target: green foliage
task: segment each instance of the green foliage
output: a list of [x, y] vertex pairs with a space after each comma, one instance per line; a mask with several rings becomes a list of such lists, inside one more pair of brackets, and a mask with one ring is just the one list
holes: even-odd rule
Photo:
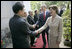
[[41, 5], [40, 2], [41, 1], [31, 1], [31, 8], [34, 12], [35, 9], [39, 10]]
[[67, 4], [67, 2], [70, 4], [72, 2], [68, 1], [35, 1], [31, 1], [31, 9], [33, 10], [38, 9], [39, 10], [41, 5], [44, 4], [48, 5], [47, 6], [47, 8], [51, 5], [64, 6], [68, 5]]
[[48, 9], [50, 5], [57, 5], [58, 1], [45, 1], [45, 3], [47, 6]]
[[69, 4], [68, 2], [67, 9], [68, 10], [64, 11], [64, 12], [62, 16], [63, 16], [63, 21], [64, 23], [63, 22], [64, 26], [63, 24], [64, 34], [64, 38], [68, 40], [71, 40], [71, 9], [69, 9]]

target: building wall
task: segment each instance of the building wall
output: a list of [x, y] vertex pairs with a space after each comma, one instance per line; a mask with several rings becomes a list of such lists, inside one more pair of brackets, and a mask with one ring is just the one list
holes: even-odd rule
[[24, 7], [25, 5], [25, 10], [27, 13], [28, 15], [28, 11], [32, 10], [31, 9], [31, 7], [30, 2], [32, 1], [23, 1]]
[[[1, 47], [6, 48], [6, 46], [9, 46], [7, 45], [12, 43], [11, 40], [12, 42], [11, 37], [9, 26], [9, 21], [11, 17], [13, 17], [14, 14], [12, 10], [12, 6], [18, 1], [1, 1], [1, 41], [2, 39], [4, 43], [5, 44], [1, 45]], [[19, 2], [24, 3], [22, 1]], [[10, 48], [12, 47], [11, 45]]]
[[[5, 29], [5, 28], [9, 27], [9, 21], [10, 19], [14, 14], [12, 10], [12, 6], [18, 1], [1, 1], [1, 30]], [[21, 3], [23, 2], [21, 1], [20, 1]]]

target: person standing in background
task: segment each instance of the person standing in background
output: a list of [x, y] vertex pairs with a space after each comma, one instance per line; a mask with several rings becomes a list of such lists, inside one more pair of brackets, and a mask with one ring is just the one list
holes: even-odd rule
[[[47, 8], [45, 4], [41, 6], [42, 11], [41, 12], [39, 15], [39, 19], [37, 25], [39, 25], [39, 28], [43, 26], [45, 23], [48, 17], [50, 17], [50, 12], [45, 9]], [[47, 41], [48, 39], [48, 33], [49, 27], [48, 27], [43, 31], [42, 32], [42, 37], [43, 41], [44, 45], [43, 43], [43, 48], [45, 48], [46, 44], [45, 32], [47, 35]]]
[[37, 22], [39, 18], [38, 15], [38, 11], [36, 10], [33, 12], [35, 13], [34, 18], [35, 24]]
[[[34, 19], [33, 18], [33, 11], [30, 11], [28, 12], [29, 14], [27, 18], [28, 23], [32, 25], [36, 24], [35, 23]], [[30, 45], [31, 43], [31, 46], [35, 47], [35, 43], [34, 45], [35, 41], [35, 37], [34, 36], [30, 36], [31, 41]], [[29, 29], [32, 31], [35, 31], [35, 28], [31, 29], [33, 28]]]
[[62, 6], [60, 6], [58, 15], [59, 15], [61, 18], [64, 11], [64, 7]]

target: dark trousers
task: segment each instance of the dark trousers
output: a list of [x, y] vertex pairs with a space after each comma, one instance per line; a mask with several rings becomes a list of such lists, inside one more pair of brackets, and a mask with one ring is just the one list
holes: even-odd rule
[[46, 45], [46, 43], [45, 32], [47, 35], [47, 42], [48, 40], [48, 31], [44, 31], [46, 30], [42, 31], [42, 37], [44, 45]]
[[[33, 45], [35, 40], [35, 36], [30, 36], [30, 42], [31, 40], [30, 45], [32, 46]], [[35, 31], [35, 29], [31, 29], [31, 31]]]
[[34, 36], [30, 36], [31, 43], [29, 44], [33, 45], [34, 43], [35, 37]]

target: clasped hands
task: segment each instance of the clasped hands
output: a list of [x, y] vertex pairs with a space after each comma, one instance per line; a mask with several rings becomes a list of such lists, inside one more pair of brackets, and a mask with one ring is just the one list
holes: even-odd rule
[[[40, 32], [37, 30], [34, 31], [34, 32], [36, 36], [36, 37], [40, 35]], [[39, 27], [39, 25], [33, 24], [33, 27], [35, 30], [36, 26]]]
[[39, 37], [39, 36], [41, 33], [37, 30], [35, 30], [34, 33], [35, 33], [35, 37]]
[[40, 26], [35, 24], [34, 23], [33, 28], [36, 28], [36, 25], [38, 27]]
[[36, 28], [36, 24], [35, 25], [34, 23], [33, 28]]

